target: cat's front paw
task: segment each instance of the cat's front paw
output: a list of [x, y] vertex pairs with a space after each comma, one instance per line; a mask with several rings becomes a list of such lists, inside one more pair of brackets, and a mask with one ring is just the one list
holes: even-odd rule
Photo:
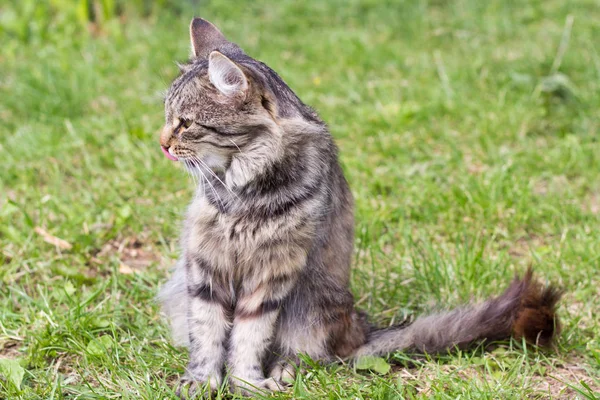
[[181, 399], [210, 399], [217, 391], [221, 383], [218, 379], [214, 378], [202, 379], [196, 378], [186, 373], [180, 380], [175, 394]]
[[284, 386], [291, 386], [294, 382], [296, 375], [296, 366], [290, 362], [283, 361], [277, 363], [271, 370], [269, 374], [270, 378]]
[[240, 394], [244, 396], [251, 396], [262, 393], [274, 391], [284, 391], [287, 385], [283, 383], [279, 382], [272, 378], [262, 379], [258, 380], [254, 379], [249, 379], [234, 378], [230, 381], [234, 392]]

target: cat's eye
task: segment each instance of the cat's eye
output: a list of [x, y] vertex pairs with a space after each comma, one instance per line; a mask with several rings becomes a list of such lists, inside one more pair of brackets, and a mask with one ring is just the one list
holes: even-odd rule
[[181, 121], [181, 125], [185, 128], [187, 129], [188, 128], [193, 124], [193, 122], [192, 120], [188, 120], [182, 119]]

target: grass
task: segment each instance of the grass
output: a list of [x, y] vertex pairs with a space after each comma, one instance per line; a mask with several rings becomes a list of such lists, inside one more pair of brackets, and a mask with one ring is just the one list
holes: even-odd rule
[[[543, 351], [512, 341], [491, 352], [464, 352], [417, 362], [384, 374], [357, 371], [345, 365], [315, 366], [296, 380], [293, 389], [274, 398], [334, 399], [457, 398], [600, 398], [600, 241], [600, 144], [597, 137], [600, 126], [600, 10], [594, 0], [391, 1], [353, 0], [257, 2], [207, 1], [172, 12], [158, 8], [147, 17], [133, 11], [89, 27], [70, 17], [64, 2], [23, 2], [0, 6], [0, 170], [0, 359], [0, 399], [169, 399], [186, 363], [186, 352], [169, 345], [169, 333], [153, 297], [177, 256], [177, 239], [183, 211], [193, 192], [191, 180], [161, 155], [156, 138], [162, 122], [162, 94], [177, 72], [175, 62], [188, 56], [187, 24], [194, 13], [210, 19], [251, 55], [270, 64], [328, 122], [341, 150], [341, 159], [356, 199], [356, 253], [352, 285], [359, 305], [383, 325], [442, 306], [449, 307], [500, 292], [514, 275], [533, 265], [539, 276], [562, 286], [567, 292], [559, 310], [564, 329], [553, 351]], [[402, 363], [404, 354], [392, 355]]]

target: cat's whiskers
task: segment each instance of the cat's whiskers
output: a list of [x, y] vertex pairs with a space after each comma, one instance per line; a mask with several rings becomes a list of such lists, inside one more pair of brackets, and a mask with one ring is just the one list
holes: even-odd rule
[[194, 166], [196, 171], [200, 173], [203, 178], [208, 184], [216, 198], [219, 202], [224, 209], [224, 203], [217, 191], [202, 170], [201, 166], [196, 162], [201, 160], [195, 158], [195, 157], [190, 159]]
[[238, 150], [241, 154], [245, 155], [245, 154], [234, 141], [230, 138], [227, 139], [233, 143], [233, 144]]
[[188, 175], [189, 175], [196, 186], [201, 186], [203, 191], [204, 196], [204, 177], [200, 173], [198, 166], [191, 159], [187, 158], [185, 159], [181, 159], [185, 166], [185, 169]]
[[185, 168], [184, 168], [189, 177], [190, 177], [196, 186], [198, 183], [197, 176], [192, 172], [193, 167], [188, 161], [188, 160], [183, 159], [182, 161], [184, 162], [185, 166]]
[[206, 163], [201, 160], [197, 158], [193, 158], [197, 161], [206, 169], [211, 173], [211, 175], [215, 177], [231, 195], [233, 195], [236, 199], [241, 201], [241, 200], [237, 194], [230, 188], [219, 178], [217, 174], [216, 174], [210, 169]]

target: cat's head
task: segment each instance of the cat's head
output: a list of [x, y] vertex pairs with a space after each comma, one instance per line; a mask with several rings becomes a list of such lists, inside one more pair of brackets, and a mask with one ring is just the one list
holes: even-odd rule
[[320, 123], [312, 110], [303, 104], [271, 68], [246, 55], [236, 44], [229, 42], [215, 26], [206, 20], [196, 18], [191, 21], [190, 30], [193, 58], [185, 65], [181, 66], [181, 73], [174, 81], [168, 91], [165, 101], [165, 125], [159, 138], [163, 151], [168, 158], [185, 162], [188, 168], [209, 168], [214, 171], [222, 171], [232, 186], [244, 185], [267, 164], [281, 155], [284, 146], [282, 122], [292, 120]]

